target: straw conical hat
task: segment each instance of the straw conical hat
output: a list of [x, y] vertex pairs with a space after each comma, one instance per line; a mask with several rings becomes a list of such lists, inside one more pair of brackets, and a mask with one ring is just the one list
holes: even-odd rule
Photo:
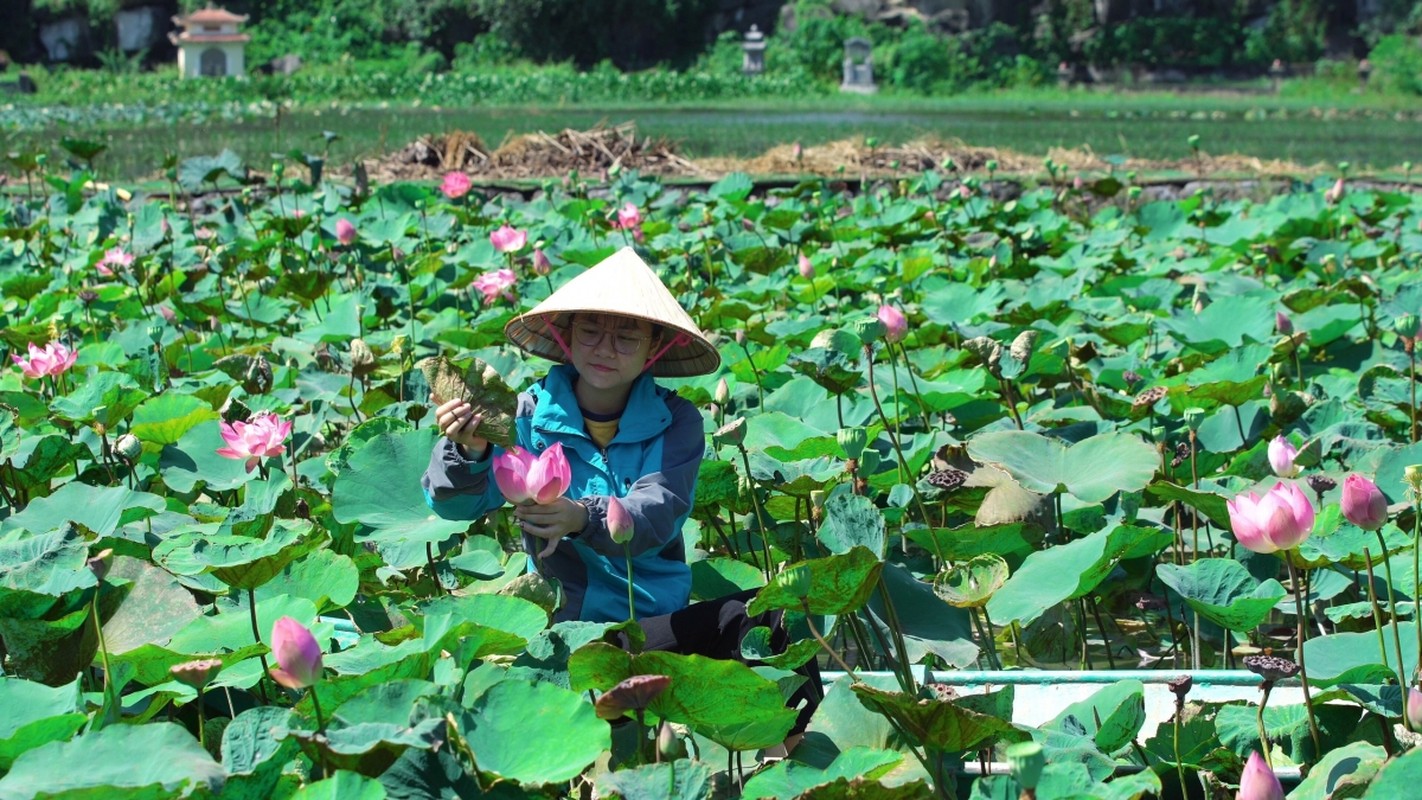
[[631, 247], [624, 247], [565, 284], [531, 310], [510, 321], [505, 328], [506, 337], [528, 353], [561, 362], [567, 358], [549, 326], [561, 322], [566, 327], [557, 334], [567, 341], [567, 316], [575, 312], [618, 315], [640, 319], [666, 328], [661, 345], [672, 344], [650, 369], [654, 375], [664, 377], [685, 377], [713, 372], [720, 364], [719, 354], [657, 276]]

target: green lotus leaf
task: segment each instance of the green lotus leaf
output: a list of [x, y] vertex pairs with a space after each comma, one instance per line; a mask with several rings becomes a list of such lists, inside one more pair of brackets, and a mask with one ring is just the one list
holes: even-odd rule
[[1286, 593], [1284, 587], [1275, 579], [1258, 582], [1241, 563], [1226, 558], [1205, 558], [1184, 566], [1161, 564], [1157, 566], [1157, 574], [1163, 583], [1180, 595], [1193, 610], [1226, 630], [1247, 633], [1263, 623]]
[[[0, 782], [0, 798], [7, 800], [45, 796], [112, 796], [116, 791], [151, 797], [182, 797], [216, 792], [225, 778], [224, 770], [183, 727], [172, 723], [155, 722], [142, 725], [115, 725], [62, 742], [51, 742], [20, 755]], [[55, 769], [57, 764], [82, 765], [82, 769]]]
[[1069, 446], [1058, 440], [1028, 431], [998, 431], [977, 435], [968, 442], [968, 452], [977, 461], [998, 466], [1006, 471], [1026, 489], [1043, 494], [1064, 491], [1086, 503], [1103, 502], [1119, 492], [1139, 491], [1149, 483], [1161, 463], [1154, 448], [1132, 435], [1116, 432], [1098, 434]]

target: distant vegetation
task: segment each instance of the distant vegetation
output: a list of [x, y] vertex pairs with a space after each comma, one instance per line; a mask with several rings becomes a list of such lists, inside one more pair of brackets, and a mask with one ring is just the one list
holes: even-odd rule
[[[1369, 57], [1375, 82], [1383, 91], [1422, 94], [1422, 51], [1414, 37], [1422, 32], [1422, 1], [1380, 0], [1373, 16], [1349, 15], [1320, 0], [1199, 0], [1172, 4], [1178, 11], [1158, 14], [1129, 1], [1110, 4], [1117, 19], [1101, 20], [1093, 0], [1050, 0], [1036, 16], [1004, 3], [991, 23], [953, 35], [911, 14], [895, 25], [839, 13], [826, 0], [799, 0], [787, 6], [794, 27], [769, 25], [768, 76], [802, 87], [798, 95], [832, 88], [839, 80], [844, 40], [861, 34], [873, 40], [877, 79], [888, 90], [914, 94], [943, 94], [983, 88], [1022, 87], [1054, 83], [1063, 62], [1085, 80], [1090, 74], [1129, 82], [1148, 72], [1170, 71], [1177, 77], [1210, 80], [1264, 75], [1276, 59], [1294, 75], [1304, 72], [1354, 81], [1358, 59]], [[248, 64], [257, 65], [291, 52], [335, 75], [531, 72], [552, 65], [579, 72], [600, 68], [624, 72], [651, 69], [739, 77], [741, 32], [717, 32], [716, 3], [708, 0], [233, 0], [225, 7], [250, 16]], [[117, 73], [169, 62], [161, 50], [127, 55], [118, 52], [112, 20], [122, 0], [21, 0], [12, 24], [0, 33], [0, 44], [22, 64], [42, 57], [35, 31], [41, 22], [76, 13], [86, 14], [94, 55], [89, 64]]]

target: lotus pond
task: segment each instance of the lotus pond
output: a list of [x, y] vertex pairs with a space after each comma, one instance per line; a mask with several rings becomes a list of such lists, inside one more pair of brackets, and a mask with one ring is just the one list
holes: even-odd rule
[[[0, 797], [930, 798], [1233, 797], [1252, 753], [1301, 778], [1290, 797], [1407, 797], [1422, 774], [1414, 684], [1419, 660], [1416, 345], [1422, 308], [1422, 200], [1413, 194], [1298, 182], [1261, 201], [1202, 194], [1153, 202], [1113, 177], [1012, 188], [985, 175], [927, 173], [854, 191], [823, 181], [762, 193], [742, 174], [693, 191], [622, 172], [605, 184], [550, 180], [532, 199], [401, 183], [359, 190], [289, 174], [259, 183], [233, 154], [174, 163], [166, 190], [136, 195], [34, 163], [29, 187], [0, 198], [0, 335], [8, 354], [0, 395]], [[752, 609], [784, 609], [795, 636], [780, 654], [757, 631], [744, 644], [745, 663], [638, 651], [636, 624], [549, 623], [554, 591], [529, 571], [504, 511], [472, 525], [431, 516], [418, 482], [435, 439], [421, 357], [481, 358], [518, 387], [544, 372], [504, 344], [502, 326], [570, 277], [627, 243], [637, 247], [721, 349], [722, 373], [668, 383], [705, 410], [708, 449], [688, 530], [696, 599], [758, 588]], [[1124, 670], [1031, 725], [1006, 681], [955, 693], [944, 677], [972, 670]], [[808, 658], [835, 672], [826, 698], [790, 759], [770, 759], [795, 717], [783, 704]], [[1177, 679], [1167, 719], [1147, 726], [1144, 670]], [[1257, 672], [1243, 698], [1220, 700], [1199, 688], [1210, 669]], [[251, 460], [220, 453], [238, 422], [270, 433]], [[527, 246], [498, 253], [489, 234], [505, 225], [527, 232]], [[312, 633], [322, 662], [292, 642], [293, 631]], [[514, 285], [486, 293], [487, 275], [506, 268]], [[552, 263], [549, 275], [535, 272], [533, 246]]]

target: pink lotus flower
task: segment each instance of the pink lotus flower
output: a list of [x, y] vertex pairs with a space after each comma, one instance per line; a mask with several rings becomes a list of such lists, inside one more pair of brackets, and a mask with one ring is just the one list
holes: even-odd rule
[[1343, 515], [1352, 523], [1362, 529], [1371, 531], [1379, 529], [1388, 520], [1387, 500], [1374, 482], [1361, 475], [1354, 473], [1346, 477], [1341, 496], [1341, 507]]
[[446, 174], [439, 188], [442, 193], [451, 200], [460, 198], [469, 192], [471, 185], [470, 177], [461, 172], [451, 172]]
[[513, 271], [505, 268], [485, 273], [473, 281], [472, 286], [484, 294], [484, 305], [490, 305], [501, 296], [510, 300], [514, 299], [510, 290], [516, 284], [517, 278]]
[[264, 413], [247, 422], [221, 423], [220, 428], [222, 437], [228, 446], [217, 450], [217, 454], [229, 458], [246, 460], [246, 471], [250, 472], [258, 466], [261, 458], [281, 455], [284, 451], [284, 441], [290, 433], [292, 426], [291, 421], [284, 421], [269, 413]]
[[878, 309], [877, 317], [884, 325], [886, 329], [885, 338], [889, 343], [901, 341], [907, 334], [907, 319], [901, 311], [891, 305], [885, 304]]
[[1280, 477], [1291, 478], [1299, 474], [1299, 467], [1294, 463], [1299, 451], [1286, 439], [1281, 435], [1277, 435], [1268, 445], [1268, 459], [1275, 474]]
[[96, 271], [103, 276], [111, 276], [115, 274], [115, 268], [126, 269], [130, 267], [135, 259], [135, 255], [125, 252], [122, 248], [117, 247], [107, 250], [102, 258], [96, 263]]
[[1415, 688], [1409, 687], [1407, 693], [1407, 698], [1405, 710], [1410, 731], [1422, 731], [1422, 693]]
[[270, 669], [271, 677], [286, 688], [300, 689], [312, 686], [320, 679], [323, 671], [323, 655], [319, 644], [311, 632], [292, 617], [284, 616], [277, 621], [272, 630], [270, 646], [278, 666]]
[[804, 149], [800, 141], [796, 140], [792, 145], [792, 157], [797, 163], [803, 159]]
[[1254, 750], [1251, 754], [1241, 775], [1239, 791], [1235, 800], [1283, 800], [1285, 796], [1280, 782], [1259, 752]]
[[623, 229], [631, 229], [638, 228], [642, 222], [642, 218], [638, 208], [633, 202], [626, 202], [624, 206], [617, 211], [617, 220], [615, 227]]
[[1324, 196], [1327, 204], [1334, 205], [1341, 201], [1346, 189], [1346, 183], [1344, 177], [1339, 177], [1336, 181], [1333, 187], [1326, 191]]
[[516, 446], [506, 450], [495, 456], [492, 466], [494, 480], [500, 491], [508, 501], [516, 505], [534, 504], [543, 505], [549, 503], [565, 494], [571, 482], [571, 471], [561, 443], [555, 443], [537, 456]]
[[77, 353], [60, 342], [52, 342], [41, 349], [33, 343], [28, 344], [29, 358], [11, 354], [13, 362], [20, 366], [25, 377], [29, 378], [56, 377], [69, 369], [77, 358]]
[[490, 242], [499, 253], [504, 254], [516, 253], [526, 245], [527, 233], [505, 224], [489, 234]]
[[1232, 528], [1239, 544], [1254, 552], [1264, 554], [1295, 548], [1308, 538], [1315, 521], [1314, 509], [1296, 484], [1279, 482], [1261, 498], [1253, 493], [1242, 494], [1227, 503]]
[[610, 497], [606, 514], [606, 522], [611, 540], [617, 544], [625, 544], [631, 541], [634, 533], [635, 524], [630, 514], [617, 497]]
[[802, 252], [798, 258], [798, 267], [800, 275], [807, 279], [813, 279], [815, 275], [815, 269], [810, 259]]
[[533, 252], [532, 263], [533, 270], [537, 275], [544, 276], [548, 275], [551, 271], [551, 263], [542, 248], [535, 248]]
[[348, 246], [355, 242], [357, 235], [357, 230], [354, 224], [347, 219], [341, 218], [335, 223], [335, 232], [337, 240], [342, 246]]

